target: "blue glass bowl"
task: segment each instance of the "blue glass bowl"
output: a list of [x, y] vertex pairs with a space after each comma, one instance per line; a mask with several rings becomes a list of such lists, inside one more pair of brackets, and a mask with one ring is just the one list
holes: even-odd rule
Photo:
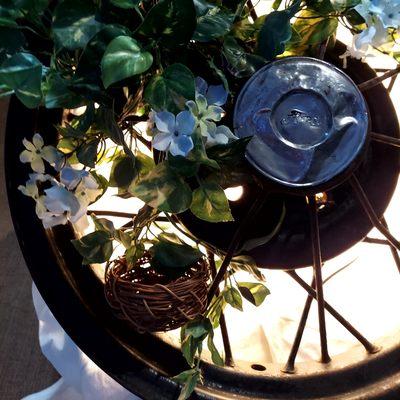
[[351, 167], [366, 147], [370, 122], [368, 108], [363, 96], [354, 82], [344, 73], [334, 66], [321, 60], [305, 57], [289, 57], [270, 63], [258, 71], [244, 86], [237, 100], [234, 113], [234, 124], [235, 132], [238, 137], [254, 136], [247, 148], [246, 157], [252, 165], [265, 176], [287, 187], [303, 189], [317, 187], [333, 180]]

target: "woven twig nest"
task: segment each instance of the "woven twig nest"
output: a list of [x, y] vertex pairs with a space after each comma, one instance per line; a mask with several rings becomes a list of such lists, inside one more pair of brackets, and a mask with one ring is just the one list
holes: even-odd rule
[[175, 279], [169, 278], [159, 273], [152, 268], [143, 268], [149, 261], [151, 256], [148, 252], [138, 261], [134, 269], [129, 270], [126, 260], [122, 258], [108, 264], [105, 274], [105, 294], [108, 301], [117, 316], [122, 319], [127, 320], [141, 333], [167, 331], [181, 327], [187, 322], [195, 318], [205, 310], [207, 305], [208, 269], [206, 262], [202, 259], [186, 270], [185, 274]]

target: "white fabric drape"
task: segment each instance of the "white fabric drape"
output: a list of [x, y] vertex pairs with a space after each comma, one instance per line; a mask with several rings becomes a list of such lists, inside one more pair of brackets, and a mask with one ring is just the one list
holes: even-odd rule
[[81, 351], [65, 332], [56, 320], [40, 295], [35, 285], [33, 285], [32, 290], [33, 300], [36, 312], [39, 322], [39, 339], [42, 352], [62, 377], [57, 382], [50, 387], [40, 392], [27, 396], [22, 400], [101, 400], [105, 399], [122, 400], [140, 400], [137, 396], [133, 395], [114, 380], [103, 371]]

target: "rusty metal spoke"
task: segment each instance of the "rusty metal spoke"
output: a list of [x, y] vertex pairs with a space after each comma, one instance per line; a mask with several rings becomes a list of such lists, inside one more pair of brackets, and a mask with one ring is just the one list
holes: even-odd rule
[[386, 240], [373, 238], [367, 237], [363, 240], [366, 243], [372, 244], [385, 245], [389, 245], [390, 247], [390, 243]]
[[371, 139], [377, 142], [386, 144], [392, 146], [396, 147], [400, 147], [400, 139], [398, 138], [391, 137], [383, 134], [372, 132], [370, 134]]
[[[286, 364], [282, 372], [293, 374], [295, 371], [295, 362], [301, 342], [311, 307], [313, 299], [312, 295], [308, 295], [304, 307], [299, 323], [294, 341]], [[311, 287], [315, 290], [315, 279], [313, 279]]]
[[321, 349], [321, 362], [328, 363], [330, 360], [328, 349], [324, 303], [323, 284], [322, 275], [322, 264], [319, 229], [318, 214], [318, 210], [315, 195], [307, 197], [310, 219], [311, 235], [311, 239], [313, 255], [313, 266], [316, 289], [318, 308], [318, 313]]
[[[390, 247], [391, 252], [396, 265], [400, 273], [400, 257], [395, 247], [388, 243]], [[382, 224], [388, 229], [388, 227], [386, 219], [383, 216], [382, 220]]]
[[352, 186], [353, 190], [362, 206], [368, 217], [374, 226], [385, 236], [389, 243], [393, 246], [398, 250], [400, 250], [400, 243], [390, 232], [387, 228], [381, 221], [376, 214], [368, 198], [356, 176], [352, 175], [350, 179], [350, 183]]
[[400, 66], [399, 66], [395, 69], [393, 69], [388, 71], [382, 75], [383, 76], [373, 78], [369, 80], [358, 85], [360, 91], [365, 91], [375, 87], [387, 79], [391, 78], [395, 76], [400, 73]]
[[[226, 323], [225, 317], [222, 311], [220, 318], [220, 322], [219, 320], [221, 331], [225, 355], [225, 365], [233, 368], [234, 364], [233, 356]], [[211, 272], [213, 278], [216, 276], [217, 272], [214, 255], [215, 254], [208, 250], [207, 254]], [[219, 295], [219, 288], [216, 293], [216, 295]]]
[[[396, 75], [392, 77], [387, 90], [388, 90], [389, 94], [391, 92], [395, 84], [398, 77], [398, 75]], [[377, 68], [376, 67], [375, 72], [388, 73], [386, 72], [391, 71], [391, 69], [383, 68]]]
[[255, 6], [253, 4], [252, 0], [247, 0], [246, 4], [249, 9], [249, 11], [250, 15], [254, 22], [258, 17], [258, 16], [255, 10]]
[[232, 239], [222, 263], [217, 273], [212, 282], [208, 292], [208, 305], [211, 301], [216, 294], [220, 284], [224, 278], [231, 261], [234, 256], [237, 249], [249, 224], [259, 211], [264, 203], [267, 194], [264, 193], [255, 200], [248, 213], [245, 217], [240, 223]]
[[398, 75], [397, 75], [393, 77], [392, 78], [389, 84], [388, 89], [387, 89], [389, 93], [391, 93], [393, 89], [395, 84], [398, 77]]
[[[355, 328], [338, 312], [328, 303], [324, 300], [324, 306], [327, 311], [359, 341], [365, 348], [368, 352], [372, 354], [377, 352], [381, 349], [370, 342]], [[285, 271], [301, 286], [315, 299], [317, 298], [317, 292], [310, 286], [294, 271]]]

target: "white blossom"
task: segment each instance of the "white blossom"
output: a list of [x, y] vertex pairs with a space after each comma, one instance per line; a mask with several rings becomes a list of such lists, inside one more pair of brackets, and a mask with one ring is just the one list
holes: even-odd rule
[[57, 166], [60, 162], [61, 156], [57, 149], [52, 146], [44, 146], [44, 141], [40, 134], [36, 133], [33, 137], [32, 142], [29, 141], [24, 137], [23, 142], [25, 149], [20, 155], [20, 161], [23, 163], [30, 163], [32, 170], [38, 173], [45, 173], [45, 168], [43, 160], [46, 160], [49, 164], [53, 166]]
[[231, 140], [237, 139], [236, 137], [227, 126], [223, 125], [218, 126], [212, 122], [207, 122], [206, 139], [206, 147], [211, 147], [215, 145], [222, 144], [222, 145], [227, 144]]
[[372, 45], [374, 47], [379, 47], [388, 42], [388, 29], [391, 28], [398, 29], [400, 25], [400, 0], [362, 0], [360, 4], [355, 7], [355, 10], [364, 18], [367, 28], [362, 32], [354, 36], [352, 45], [341, 58], [345, 59], [349, 56], [359, 59], [363, 59], [368, 56]]
[[[43, 225], [46, 229], [59, 225], [65, 225], [68, 221], [78, 224], [82, 227], [87, 226], [87, 207], [101, 195], [102, 191], [94, 177], [85, 171], [73, 170], [68, 166], [60, 172], [64, 177], [61, 183], [57, 182], [54, 178], [49, 175], [39, 174], [31, 174], [25, 186], [19, 186], [19, 191], [35, 200], [36, 204], [36, 214], [42, 221]], [[43, 184], [48, 181], [50, 187], [40, 191], [40, 184]], [[77, 172], [76, 176], [73, 171]]]

